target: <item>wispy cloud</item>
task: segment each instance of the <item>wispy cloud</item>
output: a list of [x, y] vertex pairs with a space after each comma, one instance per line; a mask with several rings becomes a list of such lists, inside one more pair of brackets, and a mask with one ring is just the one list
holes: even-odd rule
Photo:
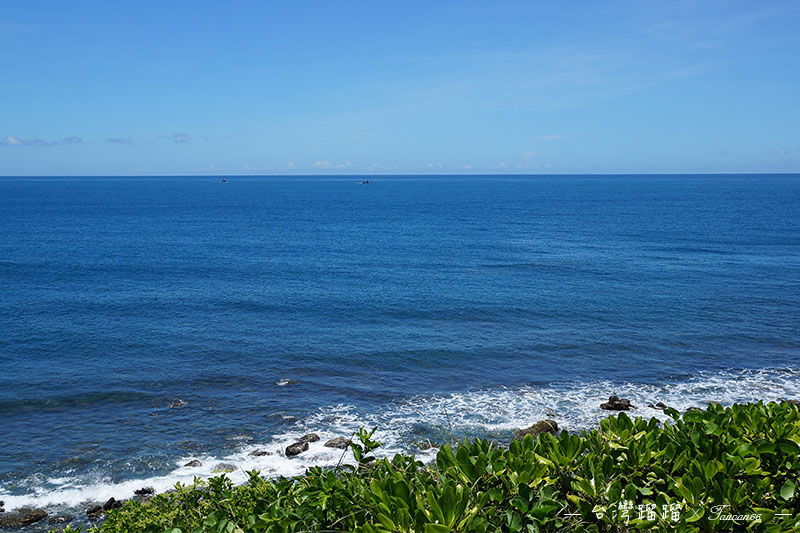
[[[175, 143], [181, 144], [190, 142], [193, 138], [187, 134], [175, 133], [171, 135], [159, 135], [160, 138], [173, 141]], [[208, 139], [206, 136], [205, 140], [207, 141]]]
[[729, 151], [727, 150], [722, 150], [717, 153], [722, 156], [725, 156], [729, 155]]
[[1, 142], [0, 140], [0, 145], [13, 146], [17, 147], [32, 146], [50, 146], [58, 143], [47, 142], [43, 140], [38, 138], [30, 139], [22, 139], [12, 136], [6, 136]]
[[67, 144], [76, 144], [84, 142], [82, 141], [84, 140], [80, 137], [76, 136], [72, 136], [64, 139], [62, 140]]
[[529, 159], [537, 155], [537, 153], [532, 151], [525, 151], [527, 152], [523, 152], [519, 155], [524, 159]]
[[561, 135], [544, 135], [542, 136], [538, 136], [534, 138], [537, 140], [543, 141], [552, 140], [559, 140], [565, 138]]
[[296, 162], [289, 160], [286, 166], [289, 169], [295, 169], [296, 167]]
[[443, 167], [443, 165], [439, 162], [432, 162], [427, 164], [427, 168], [432, 169], [442, 169]]
[[107, 138], [106, 141], [108, 143], [118, 144], [125, 145], [132, 145], [133, 141], [131, 137], [126, 137], [128, 138]]
[[313, 163], [313, 167], [317, 169], [343, 169], [352, 167], [351, 161], [347, 161], [344, 163], [333, 163], [327, 160], [320, 160]]

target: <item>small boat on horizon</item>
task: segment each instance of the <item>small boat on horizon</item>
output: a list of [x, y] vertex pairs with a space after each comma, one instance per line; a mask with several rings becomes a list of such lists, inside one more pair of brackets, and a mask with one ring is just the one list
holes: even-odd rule
[[369, 179], [365, 179], [361, 181], [360, 184], [364, 185], [365, 184], [371, 184], [371, 181]]
[[218, 182], [221, 183], [228, 183], [229, 180], [225, 178], [223, 178]]

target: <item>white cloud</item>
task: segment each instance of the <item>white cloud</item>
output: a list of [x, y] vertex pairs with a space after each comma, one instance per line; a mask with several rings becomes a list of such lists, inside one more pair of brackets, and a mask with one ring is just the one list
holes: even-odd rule
[[296, 166], [295, 162], [290, 160], [286, 165], [288, 169], [292, 169], [296, 168]]
[[785, 150], [781, 149], [776, 149], [775, 152], [778, 155], [785, 155]]
[[431, 162], [433, 163], [428, 163], [427, 166], [430, 169], [442, 169], [443, 167], [443, 165], [441, 163], [437, 162]]
[[500, 169], [505, 169], [506, 167], [506, 163], [504, 162], [499, 162], [495, 167], [495, 168]]
[[330, 161], [326, 160], [321, 160], [323, 161], [317, 161], [313, 163], [313, 167], [315, 168], [324, 169], [332, 168], [334, 166], [333, 165]]
[[470, 170], [474, 168], [470, 165], [466, 164], [461, 167], [464, 169]]
[[527, 151], [520, 154], [522, 158], [527, 159], [529, 159], [537, 155], [537, 153], [532, 151]]
[[190, 141], [191, 141], [191, 136], [187, 134], [175, 133], [172, 137], [174, 142], [177, 143], [186, 143]]
[[73, 144], [82, 143], [84, 140], [80, 137], [74, 136], [73, 136], [63, 139], [63, 141], [68, 144]]
[[24, 143], [18, 139], [12, 136], [7, 136], [5, 139], [6, 144], [13, 146], [23, 146]]

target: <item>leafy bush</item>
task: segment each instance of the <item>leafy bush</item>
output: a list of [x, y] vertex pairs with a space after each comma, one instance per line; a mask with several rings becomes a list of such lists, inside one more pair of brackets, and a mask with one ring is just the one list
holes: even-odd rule
[[359, 464], [335, 469], [311, 468], [304, 477], [263, 479], [254, 470], [247, 484], [235, 488], [224, 475], [189, 486], [177, 486], [177, 492], [155, 496], [149, 503], [129, 502], [121, 509], [110, 513], [98, 532], [242, 532], [357, 531], [366, 533], [394, 531], [434, 533], [457, 531], [625, 531], [637, 529], [692, 531], [800, 531], [800, 498], [796, 489], [800, 467], [800, 414], [793, 404], [758, 403], [728, 407], [712, 404], [704, 411], [667, 411], [673, 420], [663, 426], [655, 419], [630, 418], [623, 413], [603, 420], [599, 428], [575, 436], [564, 431], [558, 436], [544, 434], [535, 439], [529, 435], [504, 449], [483, 439], [440, 448], [435, 463], [426, 466], [407, 454], [374, 461], [373, 451], [379, 444], [363, 429], [352, 447]]

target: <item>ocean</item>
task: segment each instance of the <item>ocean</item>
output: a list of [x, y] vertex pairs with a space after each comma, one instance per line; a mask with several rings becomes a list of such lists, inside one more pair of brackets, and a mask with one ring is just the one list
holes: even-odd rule
[[[609, 413], [598, 408], [612, 394], [631, 398], [637, 416], [665, 418], [646, 404], [660, 401], [677, 408], [800, 397], [800, 175], [622, 176], [376, 176], [365, 186], [359, 177], [233, 177], [221, 184], [218, 177], [0, 178], [0, 497], [8, 511], [27, 504], [55, 512], [87, 508], [91, 502], [128, 498], [145, 485], [160, 491], [209, 475], [219, 462], [235, 465], [235, 481], [254, 468], [267, 475], [298, 475], [311, 465], [336, 464], [342, 451], [322, 446], [326, 440], [376, 426], [384, 455], [406, 450], [428, 460], [436, 452], [418, 444], [474, 436], [509, 441], [513, 432], [549, 415], [570, 432], [590, 428]], [[322, 438], [296, 459], [278, 452], [312, 430]], [[196, 458], [202, 467], [182, 466]], [[272, 455], [250, 456], [255, 449]]]

